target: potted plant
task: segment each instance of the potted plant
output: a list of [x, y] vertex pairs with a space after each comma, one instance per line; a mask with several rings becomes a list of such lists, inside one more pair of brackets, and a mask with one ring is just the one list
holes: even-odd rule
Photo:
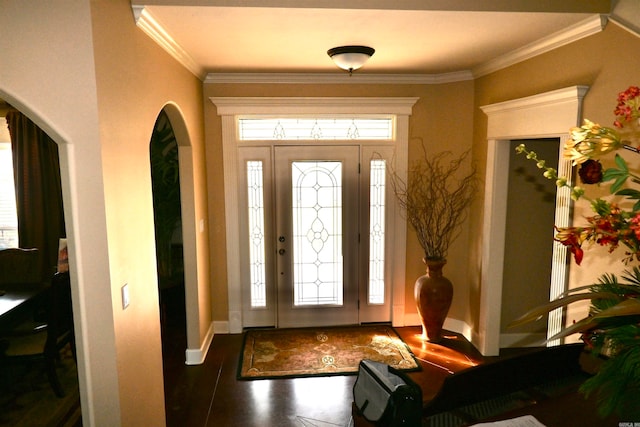
[[[557, 176], [557, 171], [546, 166], [544, 161], [521, 144], [516, 150], [536, 163], [547, 178], [555, 180], [558, 187], [570, 187], [573, 200], [587, 200], [594, 214], [586, 219], [586, 225], [556, 228], [555, 240], [568, 247], [577, 265], [582, 263], [584, 255], [583, 245], [590, 243], [608, 247], [611, 254], [623, 247], [625, 251], [622, 261], [625, 265], [640, 261], [640, 190], [627, 186], [628, 182], [639, 184], [640, 178], [617, 151], [623, 149], [638, 153], [631, 141], [637, 139], [640, 114], [640, 88], [632, 86], [619, 94], [615, 114], [614, 128], [604, 127], [585, 119], [584, 126], [571, 128], [571, 138], [565, 145], [563, 154], [579, 167], [579, 175], [582, 183], [596, 185], [610, 181], [610, 197], [590, 199], [582, 187], [572, 185], [567, 179]], [[569, 290], [549, 303], [534, 309], [512, 322], [512, 326], [536, 320], [550, 311], [583, 300], [590, 300], [590, 314], [548, 339], [552, 341], [573, 334], [580, 334], [587, 350], [604, 360], [596, 374], [583, 383], [580, 390], [587, 396], [595, 393], [598, 403], [598, 412], [604, 417], [614, 413], [626, 420], [640, 420], [640, 410], [636, 393], [640, 388], [640, 267], [624, 270], [621, 279], [615, 274], [603, 272], [597, 283]], [[613, 167], [603, 171], [600, 158], [615, 153]]]
[[472, 168], [466, 175], [461, 169], [469, 154], [469, 150], [447, 162], [448, 157], [452, 156], [452, 152], [441, 152], [429, 157], [422, 143], [422, 157], [411, 163], [408, 170], [406, 182], [395, 170], [391, 170], [391, 186], [408, 222], [415, 232], [419, 243], [424, 252], [423, 262], [427, 265], [426, 274], [417, 279], [414, 288], [414, 294], [422, 325], [423, 338], [427, 338], [434, 343], [442, 339], [442, 327], [452, 301], [453, 287], [451, 283], [442, 273], [450, 244], [457, 238], [461, 230], [460, 226], [467, 218], [469, 206], [477, 190], [476, 170]]

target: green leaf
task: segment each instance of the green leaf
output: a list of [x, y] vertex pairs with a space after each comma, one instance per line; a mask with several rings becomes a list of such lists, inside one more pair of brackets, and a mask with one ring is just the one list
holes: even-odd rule
[[508, 327], [511, 328], [540, 319], [544, 315], [551, 311], [561, 307], [564, 307], [574, 302], [583, 300], [604, 299], [608, 299], [619, 300], [618, 296], [610, 292], [588, 292], [590, 293], [585, 293], [570, 295], [554, 300], [533, 309], [509, 323]]
[[619, 178], [620, 177], [626, 177], [629, 175], [627, 171], [620, 171], [619, 169], [611, 168], [604, 171], [602, 180], [604, 182]]
[[547, 341], [551, 341], [569, 336], [575, 333], [580, 333], [592, 329], [598, 325], [598, 320], [593, 317], [586, 317], [568, 327], [567, 327], [558, 333], [547, 339]]
[[619, 303], [614, 306], [607, 309], [601, 312], [594, 316], [594, 318], [605, 318], [621, 316], [640, 315], [640, 301], [634, 298], [628, 298]]
[[623, 189], [615, 193], [616, 195], [625, 196], [626, 196], [631, 199], [640, 199], [640, 191], [634, 189], [626, 188], [628, 189]]
[[628, 175], [624, 175], [617, 178], [613, 184], [611, 185], [610, 190], [611, 193], [615, 193], [623, 186], [626, 181], [628, 177]]
[[575, 323], [565, 328], [561, 331], [553, 336], [549, 337], [547, 341], [551, 341], [569, 336], [575, 333], [579, 333], [587, 331], [596, 327], [603, 320], [614, 317], [640, 315], [640, 301], [633, 299], [627, 299], [618, 304], [593, 316], [586, 317]]
[[624, 159], [618, 154], [616, 154], [615, 157], [615, 162], [621, 170], [623, 170], [626, 172], [628, 172], [628, 168], [626, 163]]

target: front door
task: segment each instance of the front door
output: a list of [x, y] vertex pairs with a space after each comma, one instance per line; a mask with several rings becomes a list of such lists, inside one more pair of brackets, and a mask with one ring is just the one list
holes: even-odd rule
[[275, 198], [277, 301], [277, 322], [279, 327], [296, 327], [358, 323], [358, 233], [359, 149], [355, 146], [314, 146], [310, 147], [278, 146], [275, 150]]

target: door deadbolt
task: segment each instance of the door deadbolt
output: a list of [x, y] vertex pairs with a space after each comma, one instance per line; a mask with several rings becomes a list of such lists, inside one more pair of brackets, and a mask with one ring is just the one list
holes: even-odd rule
[[279, 236], [278, 241], [282, 243], [283, 242], [285, 242], [285, 237], [283, 236]]

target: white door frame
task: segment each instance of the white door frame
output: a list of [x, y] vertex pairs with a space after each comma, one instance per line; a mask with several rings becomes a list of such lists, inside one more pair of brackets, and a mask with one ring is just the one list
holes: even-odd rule
[[[571, 178], [572, 169], [570, 160], [563, 160], [562, 148], [569, 135], [570, 127], [580, 125], [583, 98], [588, 90], [587, 86], [574, 86], [528, 97], [480, 107], [488, 117], [487, 134], [488, 138], [482, 250], [482, 263], [479, 326], [472, 338], [473, 343], [485, 356], [498, 355], [500, 347], [501, 315], [504, 257], [505, 230], [507, 202], [509, 151], [509, 141], [516, 139], [560, 138], [559, 175]], [[553, 254], [550, 298], [567, 289], [568, 279], [567, 251], [564, 246], [555, 242]], [[571, 201], [569, 191], [566, 187], [557, 192], [555, 224], [559, 226], [569, 226], [571, 221]], [[556, 315], [549, 318], [549, 331], [560, 327], [561, 317]]]
[[[218, 324], [214, 327], [220, 332], [241, 333], [243, 329], [242, 314], [242, 291], [241, 287], [238, 209], [238, 160], [236, 115], [286, 115], [297, 114], [301, 115], [344, 114], [354, 115], [375, 114], [388, 114], [396, 116], [395, 142], [396, 146], [396, 168], [401, 173], [406, 174], [408, 158], [408, 121], [413, 106], [418, 99], [414, 97], [388, 98], [366, 97], [322, 97], [314, 98], [292, 97], [211, 97], [210, 101], [217, 107], [217, 112], [222, 120], [222, 131], [224, 174], [226, 230], [228, 305], [229, 311], [227, 325]], [[392, 325], [397, 326], [404, 326], [405, 306], [406, 221], [395, 221], [394, 236], [394, 256], [390, 263], [393, 272], [392, 291]], [[394, 205], [394, 215], [400, 217], [399, 206]]]

